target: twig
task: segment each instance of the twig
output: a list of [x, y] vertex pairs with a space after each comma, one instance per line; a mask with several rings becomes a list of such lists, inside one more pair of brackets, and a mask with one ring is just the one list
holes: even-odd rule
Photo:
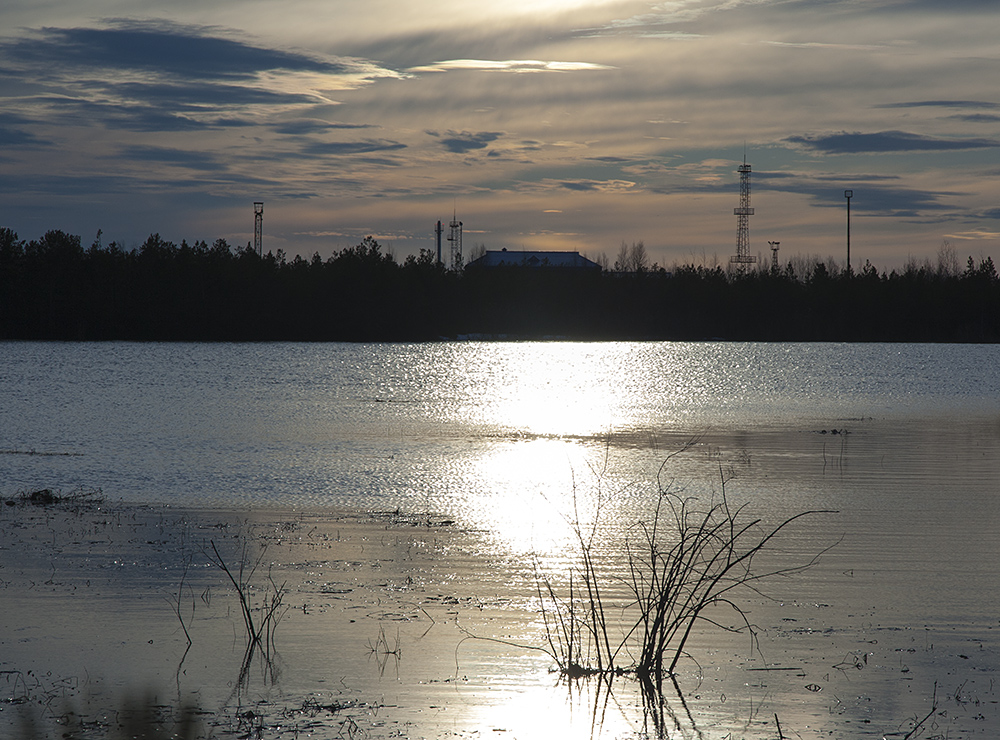
[[937, 712], [937, 702], [936, 697], [937, 687], [937, 683], [935, 680], [932, 701], [932, 707], [926, 716], [922, 719], [904, 736], [903, 740], [909, 740], [914, 737], [916, 732]]

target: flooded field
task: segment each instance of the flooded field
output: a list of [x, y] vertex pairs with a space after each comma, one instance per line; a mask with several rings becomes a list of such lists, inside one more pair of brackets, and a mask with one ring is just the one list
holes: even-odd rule
[[[72, 716], [95, 737], [117, 721], [124, 698], [150, 695], [158, 706], [197, 705], [204, 732], [216, 737], [776, 738], [779, 730], [787, 737], [906, 737], [993, 737], [1000, 726], [996, 677], [1000, 622], [956, 600], [950, 613], [916, 625], [906, 617], [912, 606], [876, 597], [900, 576], [836, 552], [841, 539], [829, 515], [815, 515], [789, 527], [773, 556], [785, 564], [802, 564], [823, 545], [836, 545], [808, 570], [734, 594], [755, 629], [731, 635], [707, 623], [698, 626], [672, 683], [652, 698], [630, 676], [568, 680], [556, 673], [541, 608], [538, 573], [566, 594], [567, 574], [579, 566], [573, 553], [528, 560], [499, 551], [491, 534], [439, 517], [287, 511], [231, 512], [118, 506], [16, 504], [0, 513], [0, 576], [3, 594], [0, 724], [8, 737], [26, 713], [57, 735]], [[281, 594], [272, 629], [251, 653], [237, 590], [219, 564], [239, 575], [258, 625], [265, 625], [268, 606]], [[625, 592], [610, 566], [604, 597], [613, 631], [625, 622]], [[732, 609], [716, 609], [709, 615], [723, 624], [739, 626]], [[614, 552], [602, 552], [603, 563], [614, 563]]]
[[[753, 345], [483, 345], [2, 345], [0, 423], [0, 737], [14, 736], [25, 713], [56, 738], [75, 720], [95, 739], [122, 717], [123, 701], [148, 692], [161, 711], [193, 704], [205, 734], [245, 738], [744, 738], [991, 738], [1000, 736], [1000, 536], [1000, 357], [993, 347]], [[635, 624], [630, 558], [664, 490], [699, 511], [721, 501], [764, 528], [809, 511], [783, 529], [754, 563], [762, 572], [812, 565], [729, 593], [693, 629], [673, 680], [652, 696], [632, 675], [568, 680], [557, 671], [557, 603], [586, 606], [575, 521], [588, 533], [611, 638]], [[261, 640], [250, 653], [241, 592]], [[631, 644], [616, 659], [626, 669], [638, 659]]]

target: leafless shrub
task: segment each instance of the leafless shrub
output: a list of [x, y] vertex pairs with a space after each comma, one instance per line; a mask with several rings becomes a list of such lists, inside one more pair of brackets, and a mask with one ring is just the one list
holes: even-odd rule
[[[782, 531], [803, 517], [828, 512], [805, 511], [770, 525], [750, 515], [746, 505], [731, 507], [723, 474], [721, 492], [704, 506], [696, 498], [685, 497], [659, 482], [650, 518], [637, 523], [624, 544], [625, 587], [632, 600], [624, 609], [622, 626], [616, 629], [608, 620], [609, 605], [604, 595], [609, 589], [608, 577], [599, 572], [594, 542], [597, 525], [583, 526], [577, 517], [570, 522], [576, 542], [576, 564], [568, 575], [568, 595], [558, 593], [550, 578], [536, 570], [536, 583], [549, 653], [565, 677], [629, 673], [656, 686], [675, 671], [695, 626], [709, 624], [728, 631], [753, 631], [747, 615], [736, 599], [737, 591], [757, 592], [760, 581], [803, 570], [815, 564], [822, 552], [804, 563], [758, 569], [757, 560], [772, 547]], [[712, 607], [724, 606], [735, 612], [737, 627], [724, 625], [711, 615]]]

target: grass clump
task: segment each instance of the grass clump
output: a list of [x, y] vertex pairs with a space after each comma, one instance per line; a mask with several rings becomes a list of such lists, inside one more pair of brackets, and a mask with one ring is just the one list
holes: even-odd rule
[[80, 487], [66, 493], [56, 489], [46, 488], [21, 492], [4, 502], [8, 506], [27, 506], [42, 507], [65, 506], [96, 506], [105, 503], [105, 498], [101, 489], [85, 489]]
[[[664, 486], [658, 475], [655, 499], [649, 517], [636, 523], [626, 536], [621, 562], [608, 567], [606, 556], [594, 549], [598, 523], [582, 524], [577, 514], [570, 522], [576, 544], [576, 562], [568, 575], [568, 596], [560, 595], [550, 579], [536, 570], [536, 581], [547, 643], [545, 650], [556, 662], [559, 672], [569, 678], [630, 674], [658, 689], [665, 677], [673, 676], [696, 626], [704, 624], [732, 632], [753, 631], [748, 615], [737, 599], [738, 592], [759, 593], [760, 582], [812, 567], [825, 550], [798, 564], [775, 564], [772, 557], [764, 567], [758, 567], [764, 553], [775, 554], [775, 544], [782, 532], [803, 517], [828, 512], [804, 511], [769, 525], [751, 514], [747, 505], [733, 506], [728, 499], [724, 473], [721, 491], [705, 503]], [[629, 603], [613, 606], [607, 595], [616, 586], [626, 592]], [[734, 626], [720, 622], [716, 607], [727, 607], [736, 617]]]
[[[274, 638], [277, 627], [287, 610], [284, 600], [286, 593], [285, 583], [277, 584], [269, 571], [266, 576], [266, 583], [262, 588], [253, 580], [265, 557], [266, 548], [262, 549], [256, 559], [249, 556], [247, 543], [244, 542], [238, 564], [235, 569], [230, 567], [220, 553], [214, 541], [210, 541], [211, 552], [205, 553], [210, 562], [226, 575], [238, 597], [245, 628], [247, 643], [239, 681], [241, 685], [245, 682], [255, 652], [259, 649], [269, 671], [273, 671], [272, 655], [275, 651]], [[254, 593], [260, 593], [259, 603], [255, 604]]]

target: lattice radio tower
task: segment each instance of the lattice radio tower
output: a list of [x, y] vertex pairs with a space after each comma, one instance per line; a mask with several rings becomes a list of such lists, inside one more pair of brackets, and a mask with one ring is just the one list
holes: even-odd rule
[[754, 215], [754, 210], [750, 205], [750, 190], [751, 166], [746, 163], [746, 157], [744, 154], [744, 162], [738, 169], [740, 176], [740, 206], [734, 209], [734, 213], [738, 218], [737, 249], [736, 254], [730, 258], [730, 263], [736, 266], [738, 270], [744, 270], [746, 265], [756, 263], [756, 257], [749, 254], [749, 216]]
[[453, 215], [453, 218], [449, 225], [450, 232], [447, 238], [450, 243], [451, 261], [451, 265], [452, 269], [461, 269], [462, 265], [462, 222], [457, 220], [457, 215]]
[[255, 225], [254, 228], [254, 249], [258, 256], [262, 256], [262, 233], [263, 211], [263, 202], [254, 202]]

